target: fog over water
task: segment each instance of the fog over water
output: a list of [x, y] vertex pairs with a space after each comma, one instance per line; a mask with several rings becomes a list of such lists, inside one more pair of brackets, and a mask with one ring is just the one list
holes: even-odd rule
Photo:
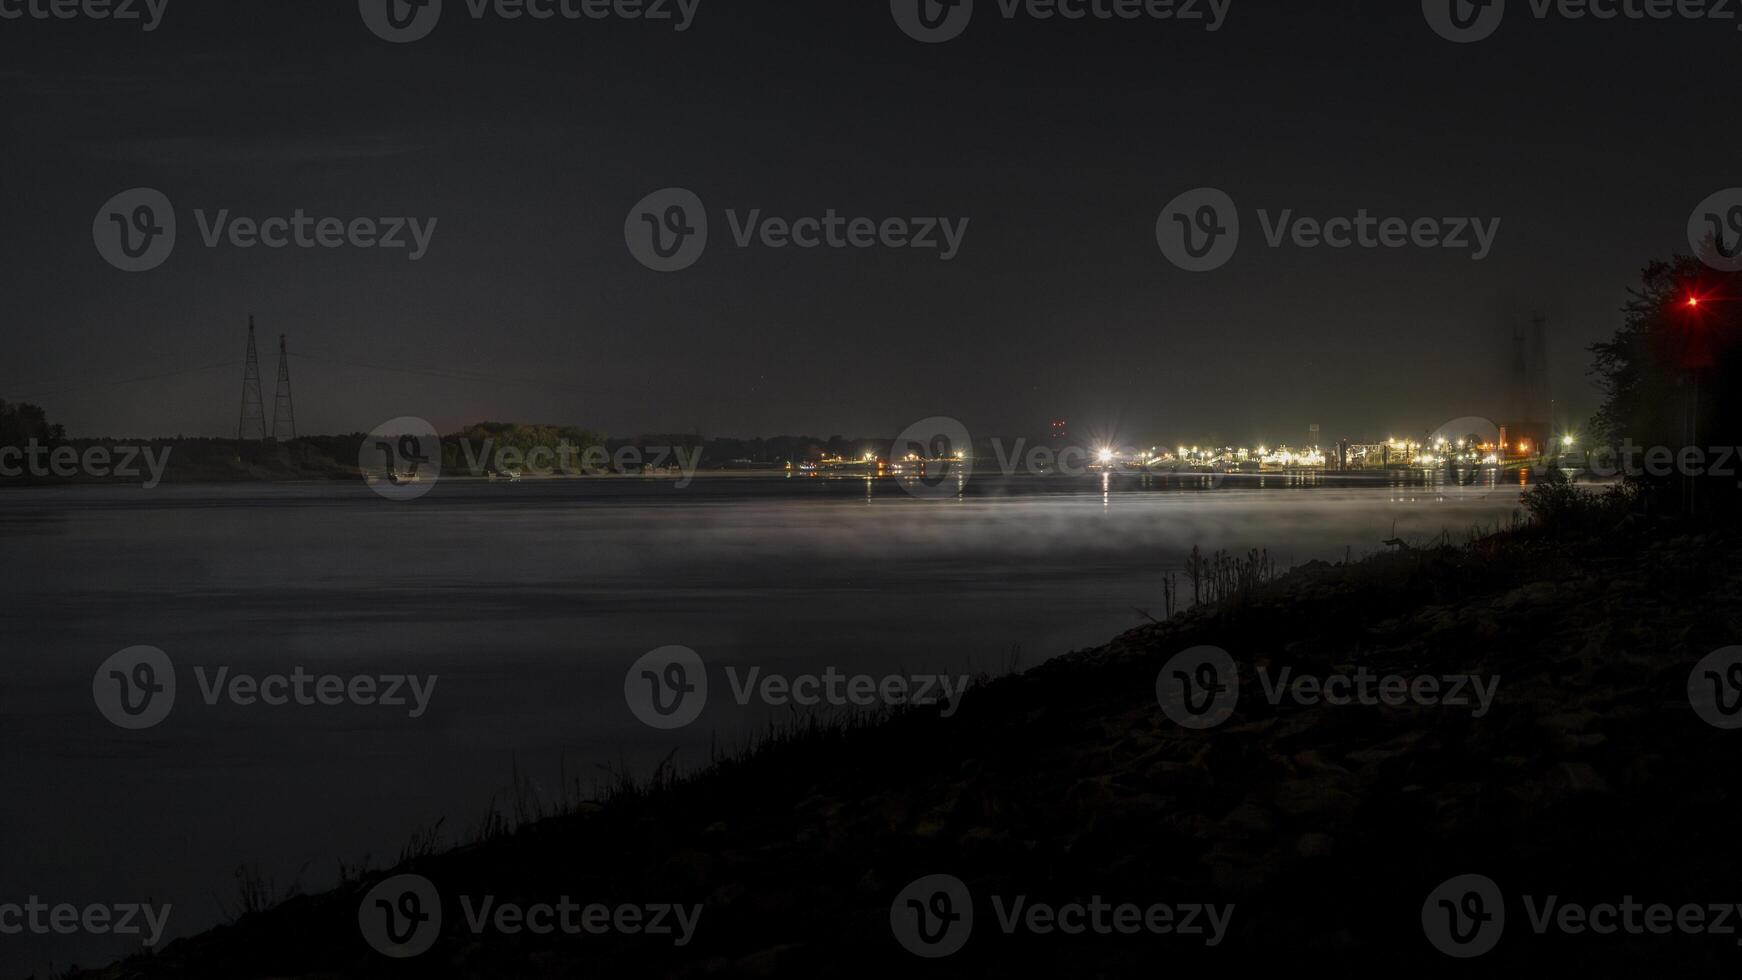
[[[1161, 581], [1191, 550], [1266, 548], [1280, 566], [1371, 552], [1395, 535], [1419, 542], [1508, 521], [1518, 507], [1518, 486], [1339, 486], [1178, 490], [1144, 478], [974, 480], [959, 499], [915, 500], [890, 481], [703, 477], [687, 488], [636, 479], [498, 483], [444, 481], [420, 501], [392, 503], [355, 484], [0, 490], [0, 559], [10, 572], [4, 622], [10, 678], [0, 695], [0, 862], [12, 895], [71, 902], [172, 902], [171, 937], [221, 922], [238, 866], [256, 864], [280, 886], [329, 887], [340, 860], [391, 863], [414, 831], [442, 820], [450, 841], [469, 832], [517, 767], [553, 796], [565, 771], [589, 784], [615, 766], [643, 775], [675, 748], [680, 766], [705, 763], [710, 744], [737, 745], [781, 709], [740, 707], [730, 696], [726, 667], [774, 672], [993, 673], [1097, 644], [1163, 610]], [[426, 714], [386, 706], [207, 705], [194, 671], [286, 675], [299, 666], [314, 674], [438, 674]], [[643, 652], [674, 643], [695, 649], [708, 664], [712, 693], [699, 721], [672, 733], [638, 723], [624, 702], [624, 670]], [[176, 708], [160, 726], [121, 731], [93, 707], [92, 674], [109, 655], [136, 644], [162, 648], [176, 664]], [[103, 941], [12, 937], [0, 949], [0, 976], [97, 961], [129, 950]]]

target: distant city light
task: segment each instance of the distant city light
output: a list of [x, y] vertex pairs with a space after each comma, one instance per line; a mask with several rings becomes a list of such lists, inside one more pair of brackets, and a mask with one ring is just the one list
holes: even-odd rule
[[[1469, 465], [1506, 465], [1536, 451], [1546, 453], [1558, 447], [1563, 452], [1572, 453], [1581, 439], [1571, 431], [1545, 437], [1533, 446], [1531, 438], [1492, 442], [1478, 438], [1438, 435], [1416, 438], [1391, 436], [1373, 443], [1340, 442], [1330, 451], [1317, 446], [1179, 446], [1176, 452], [1122, 448], [1109, 444], [1088, 448], [1086, 466], [1105, 472], [1180, 471], [1243, 474], [1322, 469], [1361, 470], [1382, 466], [1388, 468], [1440, 468]], [[907, 449], [883, 458], [873, 451], [850, 455], [825, 454], [819, 459], [802, 462], [795, 468], [809, 476], [827, 472], [872, 476], [928, 473], [927, 464], [966, 465], [971, 449], [950, 449], [935, 454]], [[1083, 453], [1082, 447], [1070, 451]]]

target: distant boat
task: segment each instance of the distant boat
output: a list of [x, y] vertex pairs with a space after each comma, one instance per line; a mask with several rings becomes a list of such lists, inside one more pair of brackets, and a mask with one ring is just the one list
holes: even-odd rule
[[385, 482], [394, 485], [412, 484], [421, 482], [421, 476], [415, 471], [403, 473], [390, 469], [382, 473], [371, 472], [365, 474], [365, 482], [372, 485]]

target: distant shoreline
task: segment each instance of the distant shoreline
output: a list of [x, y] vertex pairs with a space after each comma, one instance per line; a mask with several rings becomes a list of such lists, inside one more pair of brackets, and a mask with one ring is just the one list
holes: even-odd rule
[[[437, 482], [494, 483], [542, 483], [572, 481], [619, 481], [630, 480], [686, 482], [708, 479], [723, 480], [764, 478], [815, 480], [898, 481], [898, 475], [851, 472], [821, 472], [778, 469], [721, 469], [690, 472], [626, 472], [525, 474], [517, 477], [443, 473]], [[1110, 475], [1126, 479], [1148, 478], [1192, 482], [1215, 478], [1221, 485], [1237, 487], [1262, 481], [1311, 476], [1327, 483], [1394, 483], [1396, 471], [1374, 470], [1331, 471], [1319, 470], [1276, 471], [1225, 474], [1183, 470], [1179, 471], [1115, 472]], [[232, 473], [204, 472], [194, 475], [166, 472], [159, 485], [297, 484], [366, 483], [361, 471], [290, 472], [266, 475], [240, 470]], [[80, 476], [61, 478], [0, 478], [0, 489], [41, 489], [78, 486], [141, 486], [137, 478]], [[1086, 479], [1107, 474], [1019, 473], [1008, 474], [994, 470], [972, 474], [973, 479], [1006, 479], [1024, 477], [1039, 479]], [[1524, 468], [1489, 468], [1509, 476]], [[1424, 476], [1437, 472], [1417, 469], [1406, 472]], [[1595, 485], [1606, 481], [1593, 479], [1580, 481]]]

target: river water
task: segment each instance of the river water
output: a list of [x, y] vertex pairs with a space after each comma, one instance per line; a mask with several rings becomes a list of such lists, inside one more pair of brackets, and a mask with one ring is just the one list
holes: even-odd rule
[[[589, 787], [616, 769], [644, 775], [675, 749], [678, 765], [705, 763], [711, 745], [736, 746], [785, 709], [737, 705], [724, 671], [994, 674], [1098, 643], [1163, 611], [1162, 583], [1191, 550], [1266, 548], [1280, 566], [1368, 553], [1395, 535], [1418, 542], [1509, 521], [1519, 506], [1513, 482], [1465, 486], [1288, 481], [1197, 490], [1143, 477], [975, 479], [958, 498], [917, 500], [891, 481], [706, 476], [681, 489], [670, 480], [612, 479], [502, 483], [444, 481], [419, 500], [395, 503], [353, 484], [80, 487], [0, 491], [0, 567], [6, 570], [4, 681], [0, 690], [0, 902], [172, 903], [168, 939], [222, 922], [237, 892], [235, 869], [251, 865], [280, 889], [329, 887], [341, 860], [390, 863], [416, 831], [440, 822], [448, 840], [466, 836], [519, 770], [538, 794], [559, 797], [565, 774]], [[316, 675], [437, 675], [423, 714], [411, 706], [206, 703], [212, 677], [288, 675], [297, 667]], [[659, 730], [638, 721], [625, 700], [625, 671], [644, 652], [674, 644], [692, 648], [706, 663], [713, 688], [701, 717], [683, 729]], [[149, 729], [123, 730], [96, 708], [92, 677], [111, 654], [142, 644], [161, 649], [173, 663], [178, 692], [169, 715]], [[138, 948], [121, 938], [0, 936], [0, 977], [101, 962]]]

